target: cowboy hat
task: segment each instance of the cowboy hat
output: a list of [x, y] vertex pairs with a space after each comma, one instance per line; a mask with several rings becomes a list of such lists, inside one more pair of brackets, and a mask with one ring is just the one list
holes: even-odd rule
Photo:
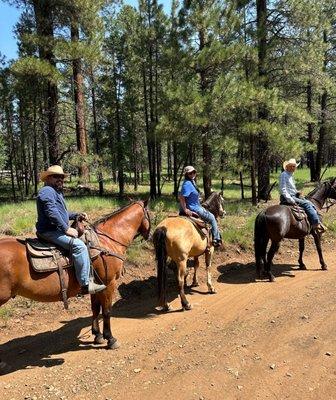
[[297, 164], [296, 159], [292, 158], [287, 161], [284, 161], [283, 164], [283, 169], [286, 170], [286, 168], [288, 165], [292, 165], [296, 166], [296, 167], [300, 165], [300, 162], [298, 162]]
[[192, 166], [186, 166], [184, 169], [184, 174], [187, 174], [192, 172], [196, 172], [196, 169]]
[[64, 173], [64, 172], [61, 166], [57, 165], [51, 165], [47, 170], [42, 172], [40, 175], [40, 177], [41, 181], [45, 182], [48, 176], [53, 175], [62, 175], [65, 177], [69, 175], [69, 174]]

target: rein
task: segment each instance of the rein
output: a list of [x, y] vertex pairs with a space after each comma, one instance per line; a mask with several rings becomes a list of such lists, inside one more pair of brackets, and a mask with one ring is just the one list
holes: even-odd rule
[[[127, 249], [130, 243], [126, 244], [125, 244], [112, 237], [112, 236], [103, 231], [99, 229], [93, 224], [89, 222], [88, 221], [89, 226], [94, 230], [97, 235], [104, 236]], [[96, 249], [100, 251], [102, 255], [111, 256], [113, 256], [120, 259], [120, 260], [125, 261], [125, 257], [121, 255], [111, 251], [108, 248], [100, 246], [91, 246], [91, 248]], [[149, 230], [150, 232], [151, 224], [150, 219], [148, 214], [148, 210], [141, 204], [137, 202], [133, 203], [136, 204], [140, 206], [143, 210], [144, 214], [144, 218], [149, 222]], [[138, 237], [141, 234], [138, 232], [135, 236], [134, 238]]]

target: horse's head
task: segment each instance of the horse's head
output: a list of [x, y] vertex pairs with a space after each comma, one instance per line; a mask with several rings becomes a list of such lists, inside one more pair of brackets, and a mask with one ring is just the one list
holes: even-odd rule
[[223, 218], [226, 214], [225, 210], [224, 209], [224, 202], [223, 193], [222, 191], [220, 192], [213, 192], [203, 204], [202, 204], [204, 208], [205, 208], [209, 211], [214, 214], [215, 218], [219, 218], [217, 217]]
[[331, 178], [329, 181], [330, 189], [329, 187], [328, 198], [335, 200], [336, 200], [336, 178]]
[[148, 204], [149, 200], [148, 199], [144, 201], [138, 201], [137, 204], [139, 204], [143, 209], [143, 217], [141, 221], [140, 225], [138, 229], [138, 234], [142, 235], [146, 241], [149, 237], [151, 228], [151, 224], [150, 217], [148, 209]]

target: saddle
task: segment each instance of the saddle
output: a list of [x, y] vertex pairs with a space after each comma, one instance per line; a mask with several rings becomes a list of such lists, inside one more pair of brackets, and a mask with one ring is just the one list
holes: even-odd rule
[[[26, 246], [28, 259], [34, 271], [43, 273], [58, 270], [59, 267], [66, 268], [70, 267], [72, 265], [71, 260], [71, 256], [68, 251], [54, 245], [54, 244], [47, 242], [41, 237], [35, 238], [26, 238], [24, 242]], [[91, 228], [86, 228], [83, 234], [79, 237], [88, 247], [91, 260], [95, 259], [101, 252], [99, 248], [99, 240], [95, 231]]]
[[308, 222], [308, 218], [306, 213], [303, 208], [298, 205], [299, 204], [294, 204], [288, 203], [283, 195], [281, 195], [280, 198], [280, 205], [286, 205], [291, 210], [292, 214], [296, 221], [301, 221], [306, 220], [307, 224]]
[[[61, 294], [65, 309], [68, 309], [67, 287], [64, 275], [64, 269], [71, 267], [72, 265], [70, 252], [63, 249], [43, 240], [43, 238], [38, 237], [36, 238], [27, 238], [23, 240], [18, 240], [22, 243], [26, 245], [27, 258], [33, 270], [38, 273], [58, 271], [61, 288]], [[98, 236], [94, 230], [90, 227], [84, 229], [84, 226], [77, 227], [73, 225], [79, 233], [80, 237], [79, 238], [87, 245], [91, 260], [93, 260], [103, 253], [104, 249], [100, 248]]]
[[[181, 212], [180, 212], [178, 216], [186, 219], [192, 223], [203, 239], [206, 238], [207, 240], [207, 249], [210, 248], [210, 245], [212, 241], [211, 238], [211, 226], [201, 219], [200, 218], [192, 217], [188, 216]], [[174, 214], [176, 215], [169, 215], [169, 217], [175, 217], [178, 215]]]

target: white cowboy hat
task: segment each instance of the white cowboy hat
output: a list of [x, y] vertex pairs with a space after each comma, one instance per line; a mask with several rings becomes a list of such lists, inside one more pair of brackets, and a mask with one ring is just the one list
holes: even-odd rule
[[194, 171], [196, 172], [196, 169], [192, 166], [186, 166], [184, 169], [184, 174], [186, 174], [190, 173]]
[[283, 162], [283, 169], [286, 170], [286, 168], [288, 165], [292, 165], [296, 166], [296, 167], [300, 165], [300, 162], [298, 162], [297, 164], [296, 159], [292, 158], [288, 160]]
[[40, 177], [41, 181], [45, 182], [46, 178], [51, 175], [62, 175], [65, 177], [69, 175], [69, 174], [64, 173], [64, 172], [61, 166], [57, 165], [51, 165], [47, 170], [42, 172], [40, 175]]

